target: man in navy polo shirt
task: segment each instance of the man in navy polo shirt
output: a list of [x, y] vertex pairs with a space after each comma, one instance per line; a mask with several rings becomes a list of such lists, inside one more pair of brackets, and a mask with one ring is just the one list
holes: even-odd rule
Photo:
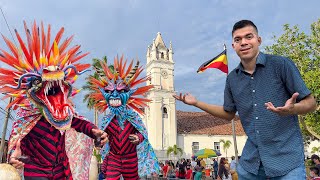
[[195, 97], [188, 93], [184, 94], [174, 95], [176, 99], [199, 108], [215, 116], [230, 120], [234, 118], [236, 112], [238, 112], [244, 129], [248, 137], [237, 170], [240, 180], [265, 179], [268, 177], [274, 180], [305, 179], [306, 175], [304, 163], [304, 158], [303, 141], [298, 121], [298, 114], [305, 114], [316, 110], [316, 103], [314, 98], [302, 79], [298, 70], [295, 65], [290, 59], [281, 56], [269, 55], [258, 51], [262, 40], [254, 23], [248, 20], [241, 20], [233, 25], [232, 36], [233, 40], [232, 47], [240, 58], [240, 62], [239, 66], [229, 73], [226, 82], [223, 106], [213, 105], [198, 101]]

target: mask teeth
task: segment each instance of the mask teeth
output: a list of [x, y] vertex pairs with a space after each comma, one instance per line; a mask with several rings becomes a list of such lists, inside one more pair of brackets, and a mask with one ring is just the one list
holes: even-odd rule
[[47, 97], [48, 96], [45, 96], [46, 100], [47, 103], [49, 108], [52, 109], [53, 109], [53, 107]]
[[55, 86], [53, 85], [56, 85], [60, 87], [62, 91], [63, 92], [64, 92], [63, 89], [62, 83], [63, 84], [62, 80], [58, 80], [56, 81], [48, 81], [45, 87], [44, 93], [46, 94], [44, 95], [48, 95], [48, 91], [53, 87]]
[[48, 95], [49, 88], [50, 90], [52, 86], [51, 83], [51, 81], [48, 81], [45, 87], [45, 91], [44, 89], [45, 95]]
[[64, 115], [68, 114], [69, 107], [65, 107], [67, 108], [64, 108], [63, 113]]
[[116, 106], [117, 107], [122, 105], [121, 102], [121, 100], [119, 99], [111, 99], [109, 102], [110, 105], [112, 106]]
[[[44, 91], [46, 100], [48, 103], [48, 108], [53, 109], [53, 105], [50, 102], [47, 97], [49, 90], [55, 85], [59, 86], [62, 92], [63, 93], [64, 93], [64, 89], [63, 82], [62, 80], [59, 80], [55, 81], [48, 81], [45, 87]], [[58, 115], [60, 110], [56, 109], [53, 113], [57, 116]], [[60, 112], [66, 115], [68, 111], [66, 110], [69, 108], [65, 108], [67, 109]], [[64, 102], [66, 101], [66, 97], [64, 95], [63, 99], [64, 97]]]

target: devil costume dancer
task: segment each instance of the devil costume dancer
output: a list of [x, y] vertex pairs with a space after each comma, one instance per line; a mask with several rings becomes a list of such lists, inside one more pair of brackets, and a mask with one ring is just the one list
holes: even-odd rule
[[93, 142], [87, 136], [94, 138], [93, 129], [98, 129], [93, 124], [74, 113], [74, 107], [71, 101], [70, 97], [76, 94], [78, 90], [71, 88], [78, 75], [82, 74], [91, 65], [87, 64], [75, 64], [78, 60], [87, 55], [78, 53], [80, 45], [67, 49], [73, 37], [68, 38], [60, 45], [58, 45], [64, 30], [62, 27], [52, 42], [50, 42], [50, 32], [51, 28], [49, 24], [46, 34], [42, 23], [40, 30], [34, 22], [31, 32], [27, 27], [24, 21], [27, 41], [24, 42], [17, 31], [15, 31], [20, 46], [17, 47], [5, 37], [3, 37], [10, 50], [11, 54], [1, 49], [0, 61], [16, 69], [10, 70], [11, 69], [0, 68], [0, 92], [6, 94], [6, 97], [13, 97], [14, 99], [8, 106], [18, 110], [17, 116], [18, 118], [13, 127], [9, 142], [9, 156], [14, 152], [17, 140], [21, 139], [21, 148], [22, 154], [29, 157], [29, 161], [24, 164], [24, 173], [25, 179], [88, 179], [89, 164], [92, 151], [88, 149], [92, 147]]
[[124, 179], [138, 179], [144, 176], [159, 172], [160, 168], [156, 157], [152, 147], [148, 140], [147, 131], [138, 113], [143, 114], [142, 108], [148, 106], [144, 103], [151, 100], [136, 97], [136, 95], [140, 95], [146, 92], [153, 87], [152, 85], [140, 87], [136, 89], [132, 89], [135, 85], [148, 81], [147, 77], [136, 79], [142, 71], [142, 67], [139, 67], [139, 61], [134, 68], [132, 68], [133, 60], [128, 67], [126, 67], [127, 61], [123, 62], [123, 55], [119, 60], [115, 57], [114, 65], [108, 67], [106, 62], [100, 60], [101, 68], [96, 69], [99, 78], [89, 77], [89, 84], [91, 84], [92, 94], [91, 92], [90, 98], [96, 102], [94, 107], [103, 113], [109, 107], [110, 113], [103, 118], [101, 129], [108, 133], [109, 142], [102, 151], [102, 154], [104, 158], [101, 170], [100, 178], [113, 179], [120, 179], [121, 175], [122, 175]]

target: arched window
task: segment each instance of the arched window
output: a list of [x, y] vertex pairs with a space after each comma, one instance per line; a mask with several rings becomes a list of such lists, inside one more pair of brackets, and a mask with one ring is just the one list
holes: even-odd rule
[[161, 58], [164, 59], [164, 54], [165, 53], [161, 52]]
[[167, 108], [165, 107], [164, 106], [162, 110], [163, 116], [163, 118], [168, 118]]

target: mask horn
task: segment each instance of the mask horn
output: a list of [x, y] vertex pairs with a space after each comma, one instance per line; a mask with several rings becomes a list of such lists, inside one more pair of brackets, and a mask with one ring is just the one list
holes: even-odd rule
[[126, 78], [126, 84], [129, 84], [134, 76], [134, 75], [136, 72], [139, 66], [139, 62], [138, 60], [135, 66], [126, 77], [125, 80]]

